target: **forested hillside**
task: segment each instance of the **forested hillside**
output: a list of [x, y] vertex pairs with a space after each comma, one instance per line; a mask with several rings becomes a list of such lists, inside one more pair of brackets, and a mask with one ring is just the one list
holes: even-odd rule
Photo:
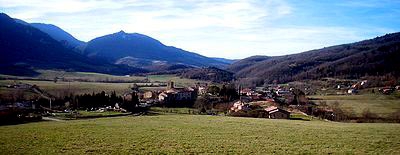
[[366, 76], [382, 76], [389, 75], [398, 76], [400, 73], [400, 33], [394, 33], [372, 39], [354, 43], [335, 46], [305, 52], [297, 54], [273, 57], [252, 57], [238, 61], [229, 66], [228, 70], [235, 73], [235, 76], [245, 82], [260, 85], [264, 83], [271, 83], [276, 82], [281, 83], [298, 80], [311, 79], [317, 79], [325, 77], [352, 78], [360, 78]]

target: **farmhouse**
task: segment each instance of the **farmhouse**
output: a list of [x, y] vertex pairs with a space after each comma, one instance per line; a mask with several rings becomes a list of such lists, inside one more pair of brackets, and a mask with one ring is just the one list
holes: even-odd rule
[[268, 114], [268, 118], [275, 119], [289, 119], [290, 115], [290, 112], [287, 111], [280, 108], [273, 106], [269, 106], [271, 107], [265, 108], [265, 110]]

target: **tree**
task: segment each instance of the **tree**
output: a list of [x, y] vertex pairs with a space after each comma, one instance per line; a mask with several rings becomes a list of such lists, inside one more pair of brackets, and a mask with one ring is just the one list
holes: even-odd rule
[[207, 92], [213, 94], [214, 95], [218, 95], [220, 91], [220, 88], [217, 86], [213, 85], [208, 87]]
[[292, 92], [294, 96], [294, 101], [293, 99], [292, 104], [301, 105], [307, 104], [307, 101], [308, 103], [306, 96], [305, 98], [305, 93], [299, 89], [298, 90], [297, 88], [292, 91]]
[[122, 108], [130, 112], [135, 112], [136, 108], [139, 103], [139, 98], [136, 92], [132, 92], [131, 94], [132, 98], [130, 101], [127, 101], [121, 105]]
[[205, 110], [209, 110], [213, 108], [212, 107], [211, 100], [210, 100], [209, 96], [205, 95], [206, 96], [199, 97], [195, 102], [193, 106], [195, 108], [199, 110], [199, 111], [203, 113], [207, 111]]

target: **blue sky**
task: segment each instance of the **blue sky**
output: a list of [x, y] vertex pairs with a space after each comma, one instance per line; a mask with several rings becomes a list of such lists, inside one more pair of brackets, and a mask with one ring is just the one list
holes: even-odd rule
[[30, 22], [50, 23], [59, 26], [80, 40], [88, 41], [96, 37], [124, 30], [129, 33], [135, 32], [145, 34], [157, 39], [167, 45], [174, 46], [210, 57], [243, 58], [254, 55], [267, 55], [272, 56], [290, 54], [340, 44], [353, 42], [376, 37], [386, 34], [400, 31], [400, 1], [396, 0], [267, 0], [161, 0], [154, 1], [150, 0], [44, 0], [0, 0], [0, 11], [17, 18]]

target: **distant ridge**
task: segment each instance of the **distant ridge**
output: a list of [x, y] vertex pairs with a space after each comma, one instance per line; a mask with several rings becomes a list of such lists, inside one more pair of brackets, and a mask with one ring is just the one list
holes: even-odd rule
[[360, 78], [364, 76], [383, 76], [385, 75], [400, 76], [400, 33], [393, 33], [372, 39], [349, 44], [338, 45], [291, 55], [271, 57], [261, 57], [263, 56], [250, 57], [236, 62], [228, 66], [228, 70], [235, 73], [236, 77], [250, 83], [261, 85], [264, 83], [272, 83], [274, 82], [283, 83], [291, 81], [309, 79], [318, 79], [326, 77], [351, 78]]
[[105, 73], [122, 75], [140, 72], [145, 72], [145, 70], [136, 68], [116, 65], [112, 64], [96, 59], [92, 59], [68, 49], [59, 42], [55, 40], [47, 34], [29, 25], [24, 24], [20, 22], [17, 22], [4, 13], [0, 13], [0, 74], [23, 75], [35, 75], [35, 69], [59, 69], [69, 71], [81, 71]]
[[75, 48], [84, 44], [85, 44], [84, 42], [77, 39], [67, 32], [60, 28], [56, 26], [51, 24], [37, 23], [30, 23], [30, 25], [48, 34], [54, 39], [60, 42], [61, 42], [68, 47]]
[[228, 65], [228, 63], [220, 61], [210, 58], [194, 53], [183, 50], [175, 47], [163, 45], [160, 41], [145, 35], [137, 33], [127, 33], [123, 31], [119, 32], [99, 37], [92, 40], [88, 42], [86, 47], [84, 51], [84, 54], [90, 57], [95, 57], [103, 59], [108, 61], [112, 63], [121, 62], [120, 58], [121, 59], [125, 58], [124, 62], [134, 66], [134, 62], [128, 62], [126, 58], [128, 57], [132, 59], [130, 60], [138, 59], [164, 62], [169, 65], [178, 64], [197, 67], [211, 66], [220, 67], [224, 67]]

